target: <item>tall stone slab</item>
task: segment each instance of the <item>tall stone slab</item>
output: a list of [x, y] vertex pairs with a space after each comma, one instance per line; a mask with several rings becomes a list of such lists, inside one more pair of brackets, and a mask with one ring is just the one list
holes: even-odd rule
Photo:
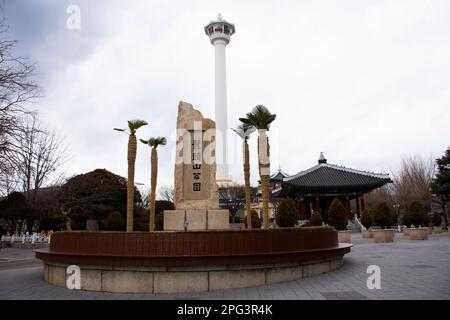
[[216, 179], [215, 146], [215, 123], [213, 120], [206, 118], [190, 104], [181, 101], [178, 108], [177, 129], [177, 144], [175, 170], [175, 206], [177, 210], [197, 210], [218, 209], [219, 207]]
[[216, 179], [215, 144], [215, 122], [205, 117], [190, 104], [181, 101], [178, 108], [177, 129], [177, 142], [175, 170], [175, 210], [165, 210], [164, 215], [164, 230], [170, 231], [221, 230], [229, 229], [229, 211], [219, 209], [219, 202]]

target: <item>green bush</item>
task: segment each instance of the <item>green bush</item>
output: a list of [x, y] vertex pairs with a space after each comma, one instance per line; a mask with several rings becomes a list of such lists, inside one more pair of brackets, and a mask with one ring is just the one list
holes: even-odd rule
[[417, 202], [413, 202], [408, 206], [407, 215], [409, 220], [410, 218], [411, 224], [412, 226], [413, 224], [416, 228], [420, 226], [427, 226], [429, 222], [429, 219], [427, 214], [424, 208], [421, 203]]
[[403, 216], [403, 224], [407, 226], [409, 228], [410, 228], [412, 224], [412, 220], [411, 215], [409, 212], [410, 211], [406, 211]]
[[439, 213], [435, 212], [434, 212], [432, 216], [432, 219], [431, 219], [433, 226], [440, 226], [442, 222], [441, 215]]
[[117, 211], [113, 211], [115, 212], [110, 213], [105, 220], [104, 225], [105, 225], [105, 229], [109, 231], [124, 231], [125, 224], [121, 214]]
[[394, 216], [392, 211], [386, 202], [383, 202], [376, 205], [373, 210], [373, 216], [374, 224], [382, 228], [387, 228], [393, 225], [394, 223]]
[[[251, 217], [252, 225], [252, 229], [260, 229], [261, 227], [261, 221], [259, 217], [257, 212], [255, 210], [251, 210]], [[244, 218], [245, 222], [245, 226], [247, 229], [247, 220], [246, 216]]]
[[429, 227], [430, 225], [430, 217], [426, 212], [424, 222], [424, 226]]
[[298, 216], [297, 209], [295, 205], [295, 201], [288, 197], [284, 199], [283, 199], [278, 206], [276, 214], [276, 222], [279, 227], [292, 227], [296, 224]]
[[374, 225], [373, 216], [372, 212], [368, 210], [364, 210], [361, 214], [361, 224], [367, 229], [368, 229]]
[[328, 216], [328, 220], [329, 224], [335, 228], [337, 230], [346, 230], [346, 228], [348, 221], [348, 215], [347, 210], [344, 205], [339, 199], [335, 198], [332, 202], [329, 208]]
[[319, 211], [318, 213], [317, 211], [312, 214], [310, 219], [309, 220], [309, 226], [322, 226], [323, 224], [323, 220], [321, 215]]

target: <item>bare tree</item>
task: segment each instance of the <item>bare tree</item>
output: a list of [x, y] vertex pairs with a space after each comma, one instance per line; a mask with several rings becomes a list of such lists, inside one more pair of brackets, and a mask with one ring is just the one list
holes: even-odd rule
[[364, 196], [365, 204], [368, 209], [372, 209], [373, 208], [378, 204], [384, 202], [386, 202], [391, 208], [394, 204], [394, 187], [389, 184], [374, 190], [370, 192]]
[[146, 188], [141, 194], [141, 202], [137, 203], [136, 204], [137, 207], [143, 209], [141, 210], [148, 211], [150, 208], [150, 188]]
[[12, 166], [7, 163], [3, 163], [0, 167], [0, 197], [4, 197], [13, 192], [18, 190], [18, 183], [17, 185], [18, 179], [16, 173], [16, 172]]
[[5, 153], [10, 164], [15, 170], [17, 181], [20, 185], [21, 191], [25, 192], [28, 200], [34, 199], [37, 191], [47, 182], [53, 177], [59, 180], [58, 169], [65, 163], [67, 147], [64, 143], [63, 139], [56, 133], [41, 127], [36, 116], [33, 114], [26, 117], [23, 121], [23, 126], [13, 137], [11, 145]]
[[232, 218], [233, 222], [235, 221], [235, 217], [237, 213], [240, 209], [244, 208], [245, 204], [245, 185], [238, 185], [234, 186], [218, 187], [219, 203], [221, 208], [228, 209]]
[[[2, 182], [1, 189], [2, 194], [10, 190], [12, 186], [11, 182], [14, 181], [13, 168], [8, 160], [7, 151], [11, 150], [12, 146], [11, 144], [21, 126], [21, 117], [29, 112], [25, 106], [39, 96], [39, 89], [33, 78], [35, 65], [29, 62], [26, 58], [15, 56], [13, 50], [18, 41], [0, 38], [0, 177]], [[0, 19], [0, 36], [2, 36], [7, 32], [8, 28], [3, 19]], [[1, 6], [2, 10], [4, 2], [0, 1]]]
[[165, 200], [167, 201], [174, 202], [175, 195], [174, 188], [169, 186], [163, 186], [159, 188], [158, 195], [161, 200]]
[[434, 174], [435, 165], [432, 157], [425, 159], [418, 156], [412, 156], [402, 159], [401, 167], [398, 173], [393, 174], [394, 186], [393, 184], [395, 201], [404, 208], [413, 201], [417, 201], [423, 204], [430, 211], [432, 198], [430, 187]]

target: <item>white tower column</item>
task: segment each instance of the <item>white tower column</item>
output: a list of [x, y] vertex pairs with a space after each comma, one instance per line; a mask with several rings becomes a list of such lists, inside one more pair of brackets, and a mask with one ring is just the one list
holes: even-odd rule
[[204, 29], [215, 49], [215, 111], [216, 133], [216, 165], [217, 163], [216, 179], [219, 185], [226, 185], [231, 183], [231, 179], [228, 168], [228, 151], [227, 153], [228, 143], [227, 139], [228, 129], [227, 100], [226, 71], [226, 47], [230, 41], [231, 35], [235, 33], [235, 29], [234, 25], [222, 19], [220, 13], [216, 21], [211, 21]]
[[214, 42], [215, 52], [215, 110], [216, 132], [216, 142], [217, 146], [216, 150], [217, 168], [217, 174], [218, 180], [226, 180], [229, 176], [228, 165], [227, 142], [228, 117], [227, 114], [227, 99], [226, 76], [226, 57], [225, 49], [226, 43], [222, 40], [217, 40]]

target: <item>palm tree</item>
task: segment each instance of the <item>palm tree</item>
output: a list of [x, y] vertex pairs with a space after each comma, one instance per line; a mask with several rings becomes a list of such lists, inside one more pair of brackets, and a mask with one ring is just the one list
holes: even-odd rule
[[261, 105], [257, 105], [251, 112], [247, 113], [246, 118], [240, 118], [239, 120], [244, 124], [255, 127], [258, 131], [259, 135], [258, 140], [258, 156], [259, 172], [262, 190], [263, 210], [263, 228], [268, 228], [269, 214], [269, 187], [270, 165], [270, 161], [269, 140], [266, 132], [268, 131], [272, 122], [276, 119], [276, 115], [271, 113], [267, 108]]
[[114, 128], [114, 130], [122, 132], [126, 132], [129, 134], [128, 147], [128, 152], [127, 156], [128, 162], [127, 200], [127, 209], [126, 232], [133, 232], [133, 218], [134, 196], [134, 186], [135, 164], [137, 149], [137, 141], [135, 133], [139, 128], [148, 124], [145, 120], [128, 120], [128, 129]]
[[252, 228], [251, 217], [251, 206], [250, 183], [250, 170], [249, 155], [249, 151], [248, 140], [251, 134], [255, 131], [255, 127], [245, 124], [241, 124], [235, 129], [231, 129], [234, 131], [243, 139], [243, 167], [244, 171], [245, 191], [245, 199], [246, 197], [245, 209], [247, 220], [247, 228], [250, 229]]
[[154, 231], [155, 223], [155, 204], [156, 192], [157, 178], [158, 162], [157, 147], [160, 145], [166, 145], [167, 141], [165, 137], [158, 137], [156, 138], [150, 138], [148, 141], [140, 139], [141, 142], [148, 145], [152, 147], [151, 154], [151, 182], [150, 205], [149, 229], [150, 232]]

